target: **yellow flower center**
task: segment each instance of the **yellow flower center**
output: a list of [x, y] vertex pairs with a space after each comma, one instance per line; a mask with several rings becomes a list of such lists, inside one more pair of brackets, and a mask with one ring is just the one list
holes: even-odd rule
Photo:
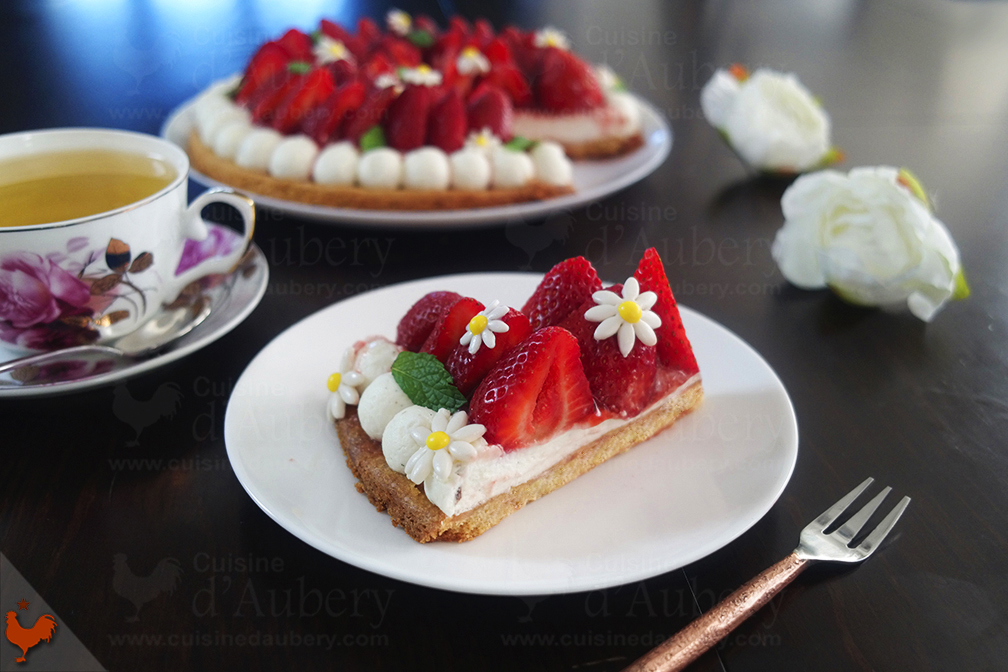
[[450, 442], [450, 437], [445, 431], [438, 431], [430, 433], [426, 440], [426, 444], [429, 449], [436, 451], [447, 447]]
[[420, 75], [425, 75], [431, 72], [431, 67], [425, 64], [419, 64], [416, 69], [417, 73], [422, 74]]
[[476, 47], [472, 46], [468, 46], [462, 50], [461, 54], [464, 58], [471, 59], [475, 58], [479, 55], [479, 51]]
[[622, 302], [618, 307], [618, 312], [621, 318], [626, 322], [632, 324], [638, 322], [642, 316], [642, 311], [640, 307], [635, 301], [628, 300]]
[[487, 327], [488, 321], [486, 316], [481, 314], [476, 314], [470, 321], [468, 326], [471, 333], [478, 335]]
[[341, 374], [337, 372], [338, 373], [334, 373], [328, 378], [327, 385], [330, 392], [336, 392], [341, 382]]

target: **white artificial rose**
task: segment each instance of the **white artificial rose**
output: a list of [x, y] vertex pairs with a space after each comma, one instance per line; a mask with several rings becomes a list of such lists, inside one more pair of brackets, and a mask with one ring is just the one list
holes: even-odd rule
[[968, 293], [962, 274], [959, 252], [945, 226], [932, 214], [923, 191], [910, 173], [890, 167], [853, 168], [848, 175], [829, 169], [800, 177], [784, 192], [781, 203], [785, 221], [772, 246], [772, 254], [786, 279], [797, 286], [808, 289], [830, 287], [847, 301], [862, 305], [883, 305], [905, 301], [913, 315], [929, 322], [949, 298], [964, 296]]
[[782, 172], [802, 172], [816, 167], [829, 158], [831, 150], [831, 124], [828, 116], [808, 90], [793, 75], [760, 68], [740, 82], [737, 73], [719, 69], [701, 92], [701, 106], [705, 116], [714, 127], [722, 131], [731, 145], [747, 164], [758, 169]]

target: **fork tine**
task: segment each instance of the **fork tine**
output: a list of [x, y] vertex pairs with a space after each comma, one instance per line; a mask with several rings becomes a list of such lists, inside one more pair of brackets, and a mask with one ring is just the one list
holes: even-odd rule
[[840, 538], [846, 543], [849, 543], [865, 524], [872, 514], [874, 513], [891, 490], [891, 487], [887, 487], [877, 495], [833, 533]]
[[894, 526], [912, 499], [908, 496], [904, 496], [901, 501], [897, 504], [883, 520], [856, 549], [863, 554], [864, 558], [868, 557], [882, 542]]
[[816, 532], [820, 532], [830, 525], [836, 518], [842, 514], [859, 495], [873, 483], [874, 479], [869, 477], [831, 507], [820, 515], [813, 523], [808, 526], [810, 528], [817, 527]]

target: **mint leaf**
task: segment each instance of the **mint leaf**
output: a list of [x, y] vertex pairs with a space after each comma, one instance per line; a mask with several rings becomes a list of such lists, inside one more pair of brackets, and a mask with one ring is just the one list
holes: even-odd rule
[[432, 46], [435, 42], [434, 37], [426, 30], [413, 30], [408, 34], [407, 38], [411, 43], [420, 48], [424, 48]]
[[293, 61], [288, 64], [288, 68], [289, 72], [296, 74], [305, 74], [311, 70], [311, 64], [305, 61]]
[[388, 146], [383, 132], [381, 126], [375, 125], [366, 131], [361, 137], [359, 142], [361, 151], [366, 152], [372, 149]]
[[392, 375], [398, 385], [414, 404], [436, 411], [444, 408], [453, 414], [467, 402], [465, 398], [454, 385], [451, 376], [437, 358], [430, 354], [404, 351], [398, 355], [391, 368]]
[[311, 40], [313, 44], [317, 44], [323, 36], [321, 29], [317, 29], [310, 34]]
[[507, 149], [514, 151], [525, 152], [532, 148], [536, 143], [535, 141], [519, 136], [514, 136], [513, 138], [503, 145]]

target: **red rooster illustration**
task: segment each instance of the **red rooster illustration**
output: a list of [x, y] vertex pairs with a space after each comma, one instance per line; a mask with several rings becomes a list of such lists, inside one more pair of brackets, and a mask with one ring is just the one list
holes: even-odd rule
[[179, 562], [174, 558], [165, 558], [160, 561], [150, 575], [141, 577], [135, 576], [127, 564], [126, 554], [118, 553], [114, 557], [113, 591], [129, 601], [137, 608], [134, 617], [126, 618], [127, 622], [138, 622], [141, 607], [163, 593], [171, 594], [181, 581], [180, 576], [182, 572]]
[[30, 629], [23, 628], [18, 621], [16, 612], [9, 610], [6, 614], [7, 623], [6, 636], [9, 641], [22, 649], [22, 655], [14, 661], [21, 663], [26, 662], [26, 654], [29, 649], [35, 646], [41, 641], [50, 641], [57, 624], [51, 615], [45, 614], [39, 617]]
[[130, 392], [123, 383], [114, 388], [112, 409], [115, 417], [132, 427], [136, 433], [135, 439], [126, 443], [130, 446], [135, 446], [139, 444], [140, 435], [144, 429], [156, 423], [161, 417], [172, 418], [181, 404], [182, 394], [177, 383], [163, 383], [156, 389], [151, 398], [145, 401], [134, 399]]

